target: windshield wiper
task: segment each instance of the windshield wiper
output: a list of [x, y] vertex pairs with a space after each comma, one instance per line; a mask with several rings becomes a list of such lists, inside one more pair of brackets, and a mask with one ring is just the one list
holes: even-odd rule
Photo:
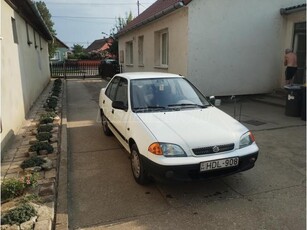
[[145, 107], [137, 107], [132, 109], [137, 112], [142, 112], [156, 110], [167, 109], [166, 107], [162, 106], [149, 106]]
[[208, 107], [206, 105], [202, 105], [191, 103], [183, 103], [179, 104], [171, 104], [167, 106], [170, 107], [193, 107], [204, 108]]

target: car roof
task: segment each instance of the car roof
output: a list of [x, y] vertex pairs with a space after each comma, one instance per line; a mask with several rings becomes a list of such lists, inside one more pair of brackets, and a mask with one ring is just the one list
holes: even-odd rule
[[134, 79], [142, 79], [159, 78], [174, 78], [183, 77], [182, 75], [170, 73], [152, 72], [127, 72], [123, 73], [117, 74], [115, 75], [118, 76], [124, 77], [131, 80]]

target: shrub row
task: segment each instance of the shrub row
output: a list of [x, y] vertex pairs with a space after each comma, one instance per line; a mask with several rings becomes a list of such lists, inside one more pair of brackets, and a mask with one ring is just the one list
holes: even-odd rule
[[46, 111], [55, 111], [56, 105], [57, 107], [58, 100], [59, 94], [60, 96], [62, 82], [61, 79], [56, 79], [54, 82], [50, 96], [47, 98], [45, 106]]
[[52, 134], [50, 132], [52, 131], [53, 127], [54, 126], [50, 123], [53, 123], [54, 119], [57, 115], [56, 111], [55, 110], [57, 106], [58, 101], [58, 97], [61, 91], [61, 87], [62, 83], [61, 79], [56, 79], [53, 84], [52, 90], [50, 95], [47, 99], [45, 105], [44, 105], [46, 112], [40, 116], [39, 125], [37, 129], [37, 133], [36, 137], [38, 141], [30, 146], [29, 151], [32, 152], [36, 152], [38, 155], [41, 150], [47, 150], [48, 153], [52, 153], [54, 151], [53, 147], [49, 143], [50, 139], [52, 138]]
[[[37, 133], [36, 137], [38, 141], [30, 146], [29, 151], [39, 154], [40, 150], [47, 150], [48, 153], [52, 153], [54, 151], [53, 147], [49, 142], [52, 137], [51, 132], [53, 128], [52, 124], [54, 119], [57, 115], [56, 110], [59, 94], [60, 96], [62, 82], [61, 79], [55, 79], [53, 86], [52, 91], [49, 97], [47, 98], [45, 106], [46, 113], [42, 114], [39, 120], [39, 124], [37, 128]], [[30, 173], [18, 178], [12, 178], [4, 179], [1, 185], [1, 198], [3, 202], [22, 196], [28, 187], [34, 187], [37, 185], [38, 173]], [[1, 218], [1, 225], [5, 225], [7, 224], [12, 225], [16, 224], [18, 225], [31, 219], [31, 217], [37, 216], [37, 210], [27, 202], [31, 201], [27, 198], [23, 199], [21, 198], [18, 205], [14, 208], [9, 210], [8, 212], [2, 213]], [[47, 161], [38, 156], [31, 156], [30, 158], [22, 162], [20, 166], [23, 169], [37, 166], [41, 166]]]

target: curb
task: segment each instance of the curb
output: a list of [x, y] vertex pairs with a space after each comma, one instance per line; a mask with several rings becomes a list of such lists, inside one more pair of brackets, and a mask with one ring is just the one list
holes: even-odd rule
[[58, 176], [57, 199], [56, 210], [55, 223], [55, 229], [60, 230], [64, 230], [68, 229], [68, 201], [67, 197], [68, 187], [68, 154], [67, 147], [68, 149], [67, 140], [67, 99], [66, 80], [63, 80], [63, 86], [62, 91], [63, 89], [62, 104], [62, 116], [61, 131], [61, 135], [60, 133], [61, 138], [60, 155], [58, 165]]

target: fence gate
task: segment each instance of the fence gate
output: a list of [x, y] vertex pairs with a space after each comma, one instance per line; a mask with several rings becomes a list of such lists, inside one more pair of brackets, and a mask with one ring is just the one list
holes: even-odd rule
[[94, 77], [101, 78], [99, 71], [100, 60], [67, 60], [63, 62], [51, 63], [50, 64], [50, 68], [51, 76], [53, 77], [72, 78], [83, 78], [83, 79], [87, 77], [96, 78]]

